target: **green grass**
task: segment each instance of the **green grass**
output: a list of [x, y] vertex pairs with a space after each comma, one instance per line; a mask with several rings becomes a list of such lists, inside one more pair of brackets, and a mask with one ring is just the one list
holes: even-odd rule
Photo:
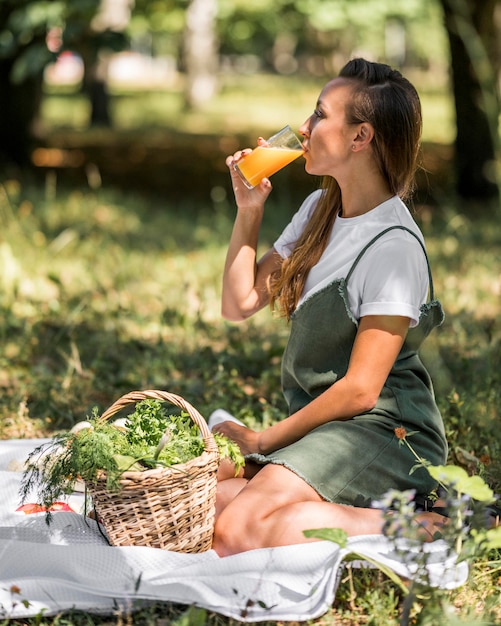
[[[222, 405], [253, 428], [267, 427], [284, 414], [285, 404], [280, 391], [280, 362], [287, 335], [287, 325], [265, 310], [242, 324], [229, 324], [220, 317], [221, 274], [235, 210], [220, 187], [208, 188], [204, 202], [189, 197], [175, 201], [166, 193], [160, 197], [106, 187], [66, 186], [62, 171], [55, 177], [49, 172], [44, 187], [5, 179], [0, 186], [0, 352], [0, 438], [44, 436], [67, 428], [91, 414], [93, 406], [103, 409], [128, 391], [157, 387], [183, 396], [205, 415]], [[438, 296], [446, 310], [446, 322], [427, 341], [422, 355], [433, 377], [450, 444], [450, 462], [482, 476], [498, 494], [501, 490], [499, 411], [501, 396], [500, 238], [498, 226], [480, 217], [476, 208], [458, 215], [443, 188], [438, 190], [441, 209], [423, 206], [417, 216], [425, 233]], [[107, 146], [114, 138], [140, 134], [146, 149], [149, 138], [172, 130], [186, 134], [254, 135], [272, 131], [287, 123], [297, 127], [310, 113], [324, 81], [260, 76], [225, 77], [220, 94], [202, 113], [184, 111], [180, 89], [146, 92], [112, 90], [113, 131], [87, 130], [88, 104], [79, 93], [50, 89], [43, 102], [42, 126], [55, 143], [70, 130], [76, 147], [101, 137], [99, 145]], [[412, 624], [501, 624], [499, 551], [474, 557], [468, 583], [458, 591], [424, 591], [411, 610]], [[398, 625], [403, 600], [402, 591], [379, 571], [346, 571], [332, 609], [315, 623], [323, 626]], [[101, 618], [76, 612], [52, 618], [25, 620], [21, 624], [83, 625], [98, 624], [189, 624], [202, 621], [210, 626], [227, 626], [234, 622], [213, 614], [192, 615], [183, 607], [160, 603], [135, 614]], [[447, 150], [454, 133], [451, 95], [422, 85], [424, 140]], [[294, 197], [288, 177], [277, 180], [263, 223], [263, 249], [270, 245], [301, 199]]]
[[[205, 415], [222, 405], [253, 427], [265, 427], [281, 416], [285, 407], [280, 391], [280, 359], [287, 333], [286, 325], [266, 310], [241, 325], [225, 323], [220, 316], [220, 280], [234, 209], [225, 198], [202, 207], [171, 205], [160, 199], [107, 189], [43, 189], [8, 180], [0, 187], [0, 310], [0, 383], [3, 389], [0, 410], [0, 438], [39, 436], [66, 428], [89, 415], [94, 406], [105, 408], [122, 394], [135, 389], [160, 388], [182, 395]], [[451, 450], [449, 461], [485, 478], [497, 492], [501, 491], [499, 412], [501, 397], [501, 319], [499, 315], [501, 239], [494, 224], [446, 209], [423, 222], [438, 294], [448, 315], [442, 328], [431, 337], [423, 356], [435, 380], [437, 397], [445, 419]], [[435, 592], [434, 598], [417, 599], [413, 612], [415, 623], [432, 624], [472, 623], [493, 624], [501, 620], [500, 608], [493, 600], [500, 592], [499, 553], [474, 560], [468, 584], [460, 590]], [[397, 624], [401, 597], [397, 588], [379, 572], [354, 572], [342, 580], [335, 606], [317, 624]], [[76, 613], [51, 619], [29, 620], [22, 624], [98, 624], [125, 623], [164, 624], [189, 619], [181, 614], [184, 608], [160, 604], [131, 617], [101, 618]], [[265, 215], [263, 247], [269, 245], [290, 214], [290, 206], [271, 202]], [[209, 614], [204, 617], [210, 625], [228, 624], [228, 620]]]

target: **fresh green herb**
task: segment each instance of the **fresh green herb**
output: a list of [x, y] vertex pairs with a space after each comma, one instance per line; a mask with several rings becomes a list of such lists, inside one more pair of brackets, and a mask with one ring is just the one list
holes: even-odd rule
[[[183, 412], [178, 416], [168, 414], [160, 400], [148, 399], [137, 404], [135, 412], [128, 418], [126, 437], [128, 448], [128, 454], [137, 458], [141, 457], [144, 464], [150, 467], [161, 465], [169, 466], [186, 462], [191, 459], [199, 456], [205, 449], [197, 427], [187, 413]], [[156, 450], [163, 437], [164, 444], [161, 450]]]
[[245, 464], [245, 460], [238, 445], [226, 436], [220, 433], [214, 432], [213, 435], [216, 443], [218, 447], [221, 458], [227, 458], [232, 461], [235, 467], [235, 476], [237, 476], [240, 470]]
[[[141, 471], [162, 466], [166, 467], [185, 463], [201, 455], [204, 450], [204, 445], [197, 426], [185, 411], [179, 415], [169, 414], [161, 400], [147, 399], [136, 404], [135, 411], [128, 416], [125, 429], [100, 418], [95, 407], [87, 426], [78, 431], [54, 436], [51, 440], [35, 449], [29, 456], [21, 483], [20, 492], [23, 503], [35, 491], [38, 503], [47, 508], [62, 495], [72, 493], [77, 479], [92, 483], [105, 474], [109, 491], [118, 490], [120, 475], [126, 471]], [[236, 474], [244, 464], [244, 459], [237, 444], [215, 432], [214, 436], [221, 458], [229, 458], [235, 465]]]

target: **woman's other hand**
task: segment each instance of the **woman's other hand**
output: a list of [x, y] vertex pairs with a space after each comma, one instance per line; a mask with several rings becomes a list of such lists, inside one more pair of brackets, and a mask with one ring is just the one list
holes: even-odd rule
[[239, 445], [241, 451], [243, 455], [259, 452], [259, 441], [260, 433], [230, 421], [225, 421], [218, 424], [213, 428], [214, 431], [224, 435]]

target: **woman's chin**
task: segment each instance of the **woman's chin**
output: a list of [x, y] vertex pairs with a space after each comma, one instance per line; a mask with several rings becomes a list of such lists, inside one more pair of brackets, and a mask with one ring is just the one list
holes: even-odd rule
[[309, 161], [306, 161], [304, 166], [305, 170], [308, 174], [314, 175], [315, 174], [312, 167], [311, 166], [308, 162]]
[[309, 159], [305, 158], [305, 162], [304, 166], [306, 173], [316, 176], [321, 176], [324, 174], [322, 173], [321, 173], [316, 169], [314, 165]]

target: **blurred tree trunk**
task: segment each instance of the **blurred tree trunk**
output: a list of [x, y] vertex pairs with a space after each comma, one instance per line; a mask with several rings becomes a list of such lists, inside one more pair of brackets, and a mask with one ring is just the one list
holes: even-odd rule
[[452, 78], [457, 120], [457, 133], [455, 145], [456, 188], [460, 197], [469, 200], [492, 201], [495, 207], [500, 201], [500, 188], [495, 160], [499, 157], [499, 136], [498, 129], [499, 107], [499, 92], [497, 81], [499, 66], [499, 44], [496, 30], [495, 11], [500, 0], [441, 0], [450, 45]]
[[[27, 74], [23, 80], [14, 80], [13, 76], [16, 64], [30, 46], [43, 46], [45, 34], [33, 29], [28, 43], [18, 44], [13, 33], [9, 30], [13, 44], [10, 50], [10, 54], [3, 54], [0, 58], [0, 165], [2, 169], [6, 166], [12, 164], [23, 166], [30, 162], [33, 126], [38, 116], [42, 96], [43, 70], [39, 68]], [[0, 30], [9, 27], [9, 20], [16, 9], [21, 13], [25, 5], [3, 0], [0, 3]]]
[[110, 111], [110, 100], [107, 85], [107, 77], [100, 71], [99, 64], [99, 45], [96, 36], [92, 35], [88, 35], [82, 43], [77, 48], [83, 61], [84, 67], [84, 76], [82, 86], [83, 93], [87, 96], [90, 104], [90, 118], [89, 122], [91, 126], [97, 126], [112, 127], [112, 121]]
[[84, 72], [83, 89], [89, 99], [91, 109], [90, 122], [91, 126], [112, 126], [112, 120], [110, 108], [110, 98], [108, 88], [108, 60], [111, 53], [121, 51], [127, 47], [127, 39], [124, 33], [130, 20], [134, 0], [100, 0], [96, 13], [90, 21], [88, 28], [78, 43], [77, 48], [84, 62]]
[[11, 70], [15, 59], [0, 59], [0, 167], [14, 163], [19, 166], [29, 165], [32, 143], [32, 128], [38, 114], [41, 101], [43, 76], [28, 76], [21, 84], [13, 84], [11, 80]]
[[214, 96], [217, 91], [218, 54], [216, 32], [217, 0], [191, 0], [186, 13], [186, 24], [184, 34], [184, 63], [186, 74], [185, 103], [190, 108], [200, 108]]

